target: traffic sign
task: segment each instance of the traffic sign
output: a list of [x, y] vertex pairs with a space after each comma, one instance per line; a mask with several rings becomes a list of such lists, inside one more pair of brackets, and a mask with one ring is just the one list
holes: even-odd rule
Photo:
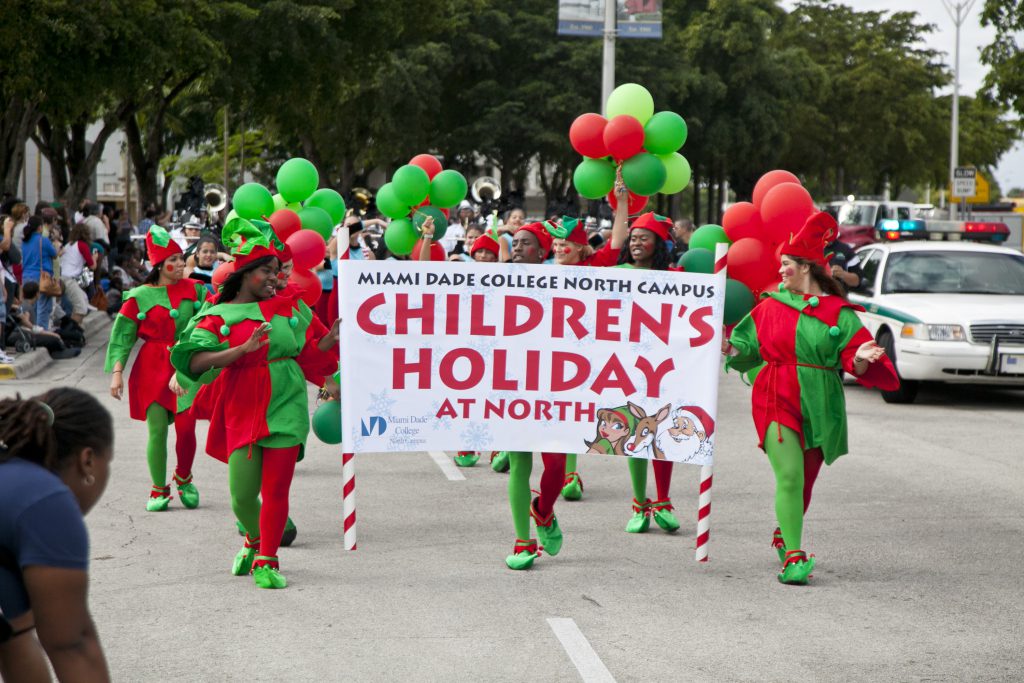
[[955, 198], [966, 198], [973, 197], [976, 192], [976, 181], [977, 169], [973, 167], [958, 167], [954, 169], [954, 175], [951, 195]]

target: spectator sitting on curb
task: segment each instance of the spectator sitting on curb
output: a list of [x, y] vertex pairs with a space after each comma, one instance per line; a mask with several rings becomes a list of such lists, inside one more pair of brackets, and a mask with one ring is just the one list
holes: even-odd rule
[[[20, 298], [14, 297], [6, 323], [5, 330], [5, 337], [11, 336], [9, 331], [16, 326], [22, 328], [32, 338], [34, 346], [46, 348], [51, 358], [57, 360], [77, 357], [81, 352], [81, 348], [67, 348], [59, 334], [45, 330], [39, 326], [33, 324], [27, 311], [22, 310]], [[33, 304], [38, 294], [38, 283], [30, 282], [23, 286], [23, 293], [26, 304]]]

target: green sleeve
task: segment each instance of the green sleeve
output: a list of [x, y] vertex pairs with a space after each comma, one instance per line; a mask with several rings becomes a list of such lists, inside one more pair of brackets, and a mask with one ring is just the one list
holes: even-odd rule
[[113, 370], [115, 363], [120, 362], [123, 369], [126, 365], [128, 358], [137, 340], [137, 323], [130, 318], [118, 314], [112, 327], [108, 344], [104, 372], [108, 373]]
[[730, 342], [737, 352], [735, 356], [727, 356], [725, 364], [727, 370], [732, 369], [744, 373], [759, 367], [763, 362], [759, 352], [759, 344], [756, 327], [752, 316], [748, 314], [735, 327], [730, 338]]
[[205, 329], [197, 328], [192, 330], [188, 338], [175, 345], [170, 352], [171, 362], [180, 377], [184, 377], [189, 382], [204, 384], [212, 382], [221, 371], [218, 367], [197, 375], [191, 372], [189, 367], [192, 357], [197, 353], [207, 351], [221, 351], [230, 347], [227, 341], [220, 342], [216, 334]]

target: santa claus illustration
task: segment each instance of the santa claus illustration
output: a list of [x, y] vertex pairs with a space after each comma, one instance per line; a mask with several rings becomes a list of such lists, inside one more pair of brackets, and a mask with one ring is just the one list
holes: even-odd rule
[[659, 444], [669, 459], [679, 462], [694, 463], [711, 462], [712, 446], [711, 440], [715, 429], [714, 421], [706, 411], [698, 406], [679, 406], [671, 412], [671, 427], [663, 433]]

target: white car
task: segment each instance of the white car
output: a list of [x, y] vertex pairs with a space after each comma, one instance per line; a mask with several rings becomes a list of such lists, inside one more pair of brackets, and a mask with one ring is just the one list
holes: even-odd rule
[[864, 275], [861, 286], [850, 293], [850, 300], [865, 307], [860, 319], [893, 361], [901, 378], [901, 389], [882, 394], [889, 403], [910, 403], [915, 399], [920, 381], [1024, 386], [1024, 254], [1008, 248], [970, 242], [922, 241], [875, 242], [858, 250]]

